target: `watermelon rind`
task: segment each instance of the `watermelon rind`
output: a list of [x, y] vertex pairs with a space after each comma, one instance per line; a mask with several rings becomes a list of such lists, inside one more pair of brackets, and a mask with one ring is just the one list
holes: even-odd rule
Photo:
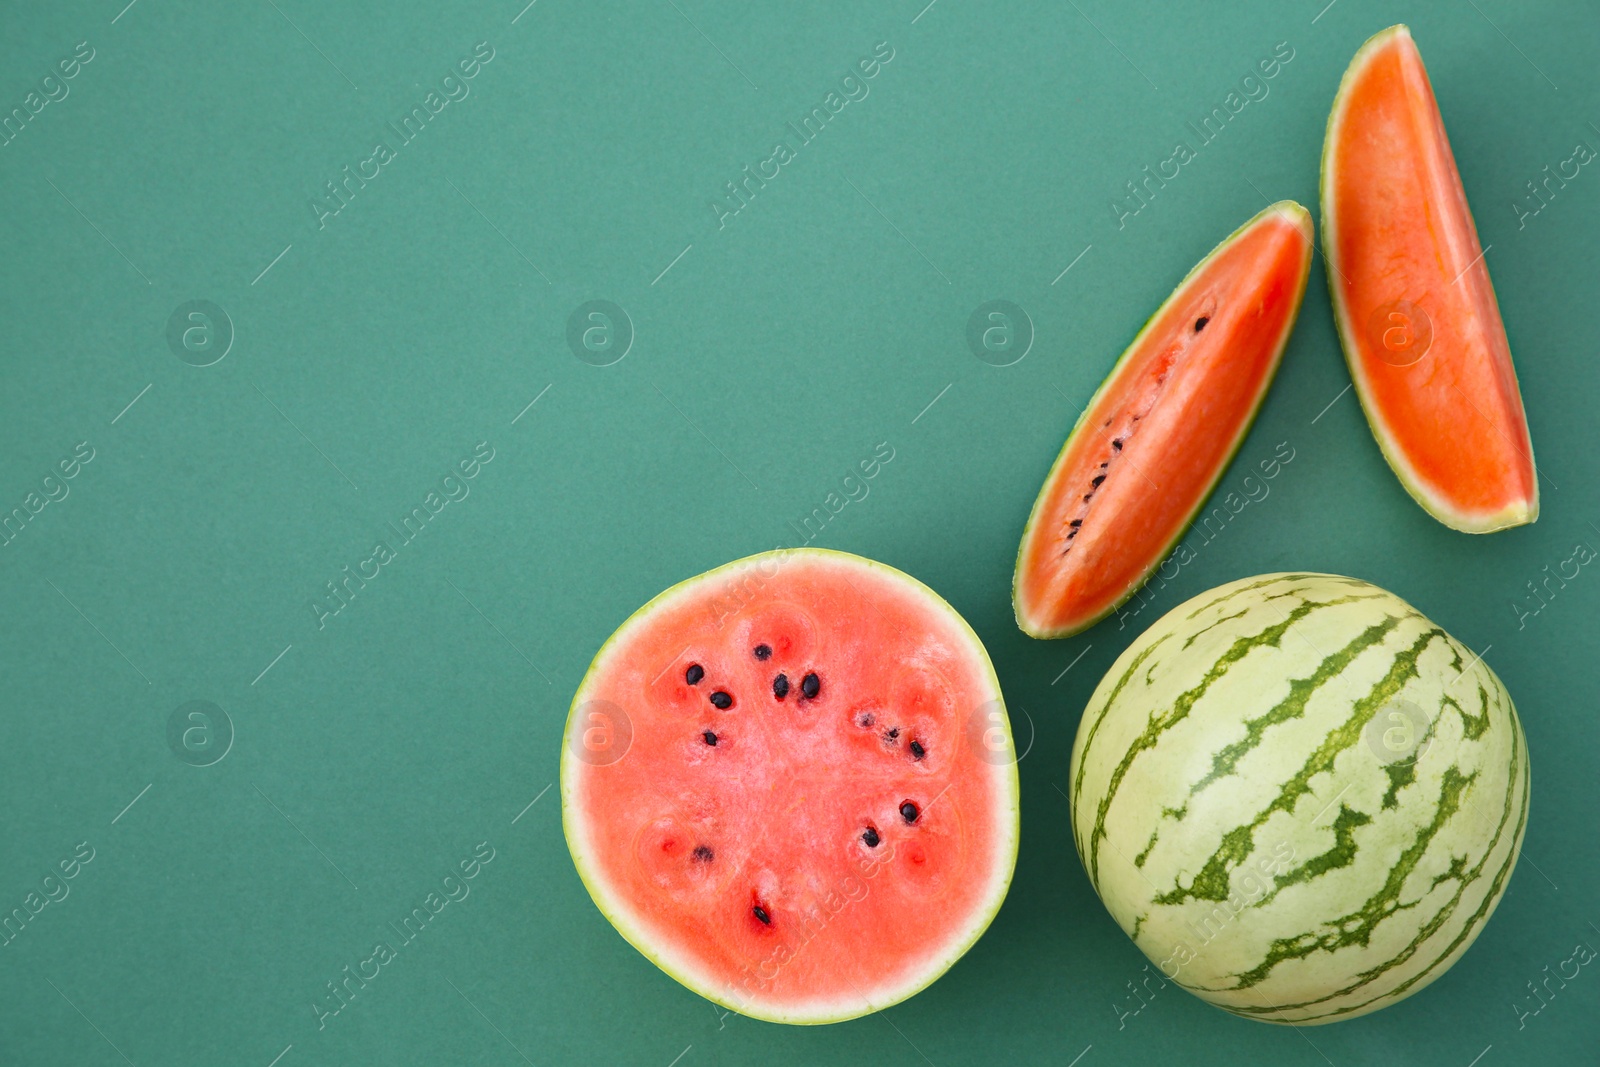
[[1169, 981], [1236, 1015], [1273, 1023], [1316, 1025], [1364, 1015], [1412, 995], [1439, 977], [1472, 946], [1502, 898], [1520, 851], [1529, 809], [1528, 749], [1514, 705], [1499, 678], [1477, 655], [1395, 595], [1361, 580], [1326, 574], [1268, 574], [1228, 583], [1174, 608], [1124, 651], [1093, 693], [1079, 727], [1068, 771], [1072, 829], [1081, 861], [1106, 909]]
[[[1344, 296], [1335, 281], [1342, 269], [1335, 239], [1338, 229], [1337, 213], [1330, 199], [1331, 176], [1338, 163], [1334, 149], [1342, 125], [1348, 92], [1373, 57], [1398, 36], [1411, 37], [1408, 25], [1398, 23], [1370, 37], [1355, 54], [1342, 77], [1326, 126], [1320, 171], [1319, 194], [1322, 210], [1322, 239], [1324, 256], [1330, 268], [1325, 274], [1342, 351], [1370, 431], [1383, 456], [1407, 493], [1431, 516], [1451, 529], [1466, 533], [1488, 533], [1536, 522], [1540, 508], [1538, 480], [1534, 478], [1532, 499], [1490, 514], [1476, 515], [1460, 511], [1423, 483], [1393, 435], [1382, 425], [1383, 419], [1360, 363], [1355, 342], [1360, 333], [1345, 304]], [[1534, 462], [1531, 439], [1528, 444], [1530, 462]], [[1515, 384], [1515, 367], [1509, 368]], [[1469, 224], [1476, 226], [1469, 213]]]
[[605, 885], [587, 852], [576, 812], [575, 787], [578, 768], [571, 737], [579, 725], [578, 710], [620, 639], [659, 609], [709, 583], [775, 559], [780, 566], [791, 560], [810, 559], [852, 564], [892, 577], [923, 596], [928, 606], [956, 621], [985, 667], [990, 693], [1006, 735], [1006, 751], [1016, 752], [997, 674], [980, 638], [958, 611], [927, 585], [894, 567], [852, 553], [815, 547], [777, 549], [738, 559], [673, 585], [636, 610], [599, 649], [575, 692], [563, 732], [561, 770], [563, 831], [580, 879], [599, 910], [627, 942], [668, 975], [707, 1000], [746, 1017], [777, 1023], [808, 1025], [842, 1022], [882, 1010], [921, 992], [939, 978], [977, 942], [998, 913], [1013, 879], [1020, 835], [1020, 784], [1015, 760], [995, 765], [996, 779], [1005, 786], [1001, 806], [1004, 822], [995, 829], [1006, 837], [996, 854], [1004, 858], [983, 907], [977, 909], [946, 951], [913, 978], [870, 1004], [854, 998], [848, 1003], [784, 1009], [747, 1000], [697, 972], [694, 962], [662, 949]]
[[1247, 415], [1240, 421], [1235, 438], [1179, 530], [1155, 553], [1143, 573], [1113, 602], [1095, 614], [1065, 627], [1047, 627], [1027, 618], [1020, 605], [1020, 585], [1023, 579], [1024, 556], [1034, 527], [1046, 506], [1057, 472], [1065, 462], [1077, 436], [1103, 395], [1115, 385], [1129, 358], [1175, 298], [1233, 242], [1269, 215], [1278, 214], [1289, 218], [1310, 236], [1314, 232], [1310, 212], [1296, 201], [1283, 200], [1267, 206], [1232, 232], [1189, 270], [1159, 307], [1147, 318], [1080, 413], [1043, 482], [1020, 539], [1014, 574], [1012, 596], [1014, 615], [1020, 629], [1033, 638], [1049, 640], [1069, 637], [1095, 626], [1132, 598], [1182, 539], [1195, 515], [1204, 507], [1248, 435], [1278, 369], [1289, 338], [1297, 320], [1304, 293], [1303, 277], [1261, 388]]

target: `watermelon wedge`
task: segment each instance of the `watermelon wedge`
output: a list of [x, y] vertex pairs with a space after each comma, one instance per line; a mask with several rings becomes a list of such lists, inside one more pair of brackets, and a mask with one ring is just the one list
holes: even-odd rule
[[1014, 608], [1019, 627], [1035, 638], [1058, 638], [1080, 632], [1106, 616], [1136, 592], [1186, 531], [1242, 441], [1275, 374], [1304, 293], [1314, 243], [1310, 214], [1297, 203], [1285, 200], [1261, 211], [1202, 260], [1145, 324], [1078, 419], [1043, 486], [1024, 530], [1014, 578]]
[[853, 1018], [899, 1002], [934, 981], [973, 944], [996, 914], [1012, 878], [1019, 836], [1019, 786], [1009, 726], [993, 667], [978, 637], [949, 605], [924, 585], [888, 566], [841, 552], [797, 548], [748, 557], [679, 584], [636, 611], [603, 646], [573, 697], [561, 770], [564, 830], [577, 870], [600, 910], [626, 939], [670, 975], [702, 996], [748, 1016], [785, 1023], [823, 1023]]
[[1462, 532], [1484, 533], [1532, 522], [1538, 515], [1538, 487], [1529, 433], [1507, 338], [1481, 246], [1428, 76], [1407, 26], [1396, 25], [1372, 37], [1357, 53], [1342, 80], [1328, 124], [1322, 164], [1323, 239], [1335, 316], [1354, 385], [1378, 446], [1408, 492], [1436, 519]]

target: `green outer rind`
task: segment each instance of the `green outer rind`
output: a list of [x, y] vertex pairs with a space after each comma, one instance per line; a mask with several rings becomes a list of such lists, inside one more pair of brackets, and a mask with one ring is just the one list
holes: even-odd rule
[[675, 584], [633, 612], [599, 649], [575, 692], [563, 733], [560, 775], [563, 831], [579, 877], [598, 909], [624, 939], [661, 970], [698, 995], [739, 1014], [770, 1022], [805, 1025], [840, 1022], [870, 1014], [906, 1000], [934, 983], [978, 941], [1002, 906], [1014, 876], [1020, 838], [1020, 784], [1015, 760], [1005, 766], [1006, 800], [1010, 812], [1008, 857], [1004, 877], [995, 884], [988, 906], [969, 920], [968, 933], [918, 978], [885, 1001], [834, 1014], [811, 1014], [761, 1010], [758, 1004], [729, 1002], [720, 990], [693, 980], [651, 948], [651, 939], [625, 916], [623, 907], [609, 903], [597, 874], [587, 868], [576, 825], [572, 739], [577, 709], [584, 702], [586, 691], [622, 635], [658, 607], [687, 594], [702, 583], [770, 557], [777, 557], [780, 565], [793, 557], [843, 560], [877, 570], [923, 593], [931, 605], [947, 613], [964, 630], [987, 670], [989, 683], [1000, 710], [1009, 751], [1016, 752], [997, 674], [984, 645], [963, 616], [925, 583], [887, 564], [840, 550], [811, 547], [772, 550], [738, 559]]
[[1084, 407], [1045, 478], [1020, 539], [1013, 579], [1012, 599], [1014, 616], [1021, 631], [1037, 639], [1060, 639], [1084, 632], [1113, 613], [1137, 593], [1186, 533], [1195, 515], [1202, 511], [1248, 435], [1279, 368], [1282, 356], [1297, 320], [1309, 274], [1310, 258], [1307, 254], [1294, 301], [1272, 359], [1254, 401], [1240, 425], [1228, 452], [1176, 533], [1154, 555], [1137, 579], [1131, 583], [1121, 596], [1097, 614], [1074, 625], [1056, 629], [1033, 626], [1021, 613], [1018, 594], [1022, 578], [1024, 553], [1056, 474], [1102, 395], [1116, 382], [1128, 359], [1167, 307], [1214, 259], [1244, 233], [1270, 213], [1298, 213], [1313, 232], [1311, 244], [1315, 242], [1314, 225], [1309, 211], [1294, 200], [1283, 200], [1268, 206], [1232, 232], [1186, 274], [1160, 306], [1150, 315]]
[[[1399, 33], [1410, 37], [1409, 27], [1402, 22], [1373, 35], [1359, 49], [1344, 73], [1327, 122], [1319, 176], [1319, 195], [1322, 211], [1322, 241], [1324, 258], [1331, 268], [1325, 274], [1341, 348], [1368, 426], [1384, 458], [1407, 493], [1430, 515], [1451, 529], [1466, 533], [1488, 533], [1536, 522], [1540, 508], [1538, 479], [1535, 473], [1532, 498], [1524, 511], [1515, 507], [1477, 520], [1453, 509], [1448, 503], [1434, 496], [1415, 473], [1396, 442], [1380, 427], [1376, 404], [1369, 391], [1352, 339], [1358, 335], [1335, 279], [1342, 274], [1334, 236], [1338, 231], [1337, 216], [1329, 200], [1330, 174], [1335, 162], [1330, 157], [1348, 88], [1373, 55]], [[1531, 436], [1528, 443], [1530, 464], [1534, 463]], [[1514, 382], [1516, 377], [1514, 364], [1511, 369]]]
[[[1461, 673], [1480, 668], [1504, 700], [1500, 707], [1511, 732], [1510, 750], [1511, 766], [1506, 779], [1506, 805], [1501, 824], [1508, 827], [1513, 809], [1520, 807], [1515, 826], [1510, 829], [1501, 870], [1492, 876], [1486, 871], [1473, 878], [1490, 880], [1477, 916], [1471, 917], [1441, 955], [1412, 977], [1368, 1001], [1318, 1015], [1291, 1017], [1287, 1012], [1308, 1007], [1317, 1002], [1275, 1006], [1263, 1000], [1259, 1006], [1230, 1005], [1211, 998], [1210, 993], [1231, 991], [1184, 983], [1169, 975], [1165, 977], [1211, 1004], [1236, 1016], [1280, 1025], [1311, 1026], [1360, 1017], [1402, 1000], [1430, 985], [1461, 959], [1484, 929], [1502, 900], [1522, 847], [1527, 824], [1531, 777], [1527, 740], [1513, 699], [1488, 664], [1404, 599], [1370, 583], [1337, 575], [1308, 572], [1278, 572], [1242, 578], [1207, 590], [1174, 607], [1120, 654], [1104, 675], [1087, 704], [1074, 741], [1068, 769], [1072, 830], [1075, 848], [1091, 884], [1113, 918], [1122, 923], [1094, 875], [1085, 842], [1086, 802], [1079, 796], [1090, 744], [1101, 723], [1115, 714], [1116, 703], [1124, 685], [1140, 670], [1147, 686], [1160, 658], [1146, 665], [1147, 658], [1166, 641], [1188, 634], [1190, 640], [1238, 616], [1224, 616], [1194, 630], [1190, 625], [1200, 614], [1236, 597], [1246, 597], [1236, 603], [1248, 605], [1249, 598], [1264, 602], [1285, 595], [1273, 589], [1285, 581], [1323, 580], [1363, 587], [1391, 603], [1379, 613], [1388, 616], [1390, 607], [1399, 608], [1405, 620], [1422, 623], [1456, 653], [1457, 665], [1471, 658]], [[1138, 923], [1150, 917], [1142, 914], [1129, 937], [1156, 963], [1156, 956], [1138, 940]], [[1484, 851], [1480, 867], [1500, 853], [1500, 845], [1493, 841]], [[1436, 929], [1412, 943], [1417, 945], [1439, 933]], [[1367, 843], [1382, 852], [1386, 845], [1380, 840]], [[1126, 861], [1126, 855], [1108, 840], [1116, 854]], [[1313, 648], [1325, 664], [1331, 657]], [[1365, 978], [1373, 972], [1354, 972], [1354, 977]], [[1095, 753], [1102, 762], [1116, 757]], [[1447, 697], [1451, 683], [1446, 682], [1443, 691]], [[1470, 804], [1457, 810], [1468, 812]], [[1274, 614], [1284, 614], [1281, 605]]]

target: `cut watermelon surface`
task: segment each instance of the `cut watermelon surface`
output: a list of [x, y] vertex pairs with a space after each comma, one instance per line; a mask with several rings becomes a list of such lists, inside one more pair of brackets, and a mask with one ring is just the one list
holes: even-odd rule
[[1014, 579], [1014, 607], [1019, 627], [1035, 638], [1063, 638], [1095, 624], [1136, 592], [1184, 533], [1242, 442], [1276, 372], [1304, 293], [1313, 245], [1311, 217], [1301, 205], [1286, 200], [1265, 209], [1236, 231], [1195, 267], [1144, 326], [1080, 416], [1047, 477], [1024, 531]]
[[1466, 196], [1426, 70], [1408, 29], [1400, 24], [1373, 36], [1356, 55], [1343, 79], [1327, 127], [1322, 174], [1323, 234], [1333, 306], [1351, 375], [1375, 439], [1405, 488], [1428, 512], [1453, 529], [1481, 533], [1532, 522], [1538, 515], [1538, 488], [1529, 433], [1504, 326]]
[[562, 760], [563, 823], [577, 870], [601, 910], [633, 946], [695, 992], [746, 1015], [781, 1022], [819, 1024], [858, 1016], [903, 1000], [937, 978], [978, 938], [998, 909], [1012, 877], [1018, 841], [1018, 780], [1006, 713], [992, 666], [976, 635], [952, 608], [928, 588], [895, 569], [844, 553], [802, 548], [749, 557], [672, 587], [636, 612], [601, 649], [573, 699]]

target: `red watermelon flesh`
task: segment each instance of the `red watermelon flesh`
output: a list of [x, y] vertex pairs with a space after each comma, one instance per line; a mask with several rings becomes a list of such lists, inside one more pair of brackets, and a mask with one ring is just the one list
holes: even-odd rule
[[1399, 24], [1374, 36], [1360, 49], [1344, 76], [1328, 123], [1323, 160], [1322, 194], [1324, 243], [1335, 316], [1354, 384], [1374, 437], [1407, 491], [1436, 519], [1462, 532], [1485, 533], [1536, 521], [1539, 509], [1538, 483], [1527, 421], [1505, 328], [1463, 185], [1426, 68], [1407, 27]]
[[1195, 266], [1143, 327], [1081, 413], [1036, 499], [1019, 548], [1013, 595], [1017, 624], [1032, 637], [1061, 638], [1083, 631], [1116, 609], [1140, 588], [1188, 530], [1245, 437], [1276, 372], [1302, 300], [1313, 250], [1311, 217], [1299, 204], [1285, 200], [1260, 211]]
[[562, 763], [564, 825], [576, 866], [597, 905], [625, 937], [663, 969], [699, 994], [753, 1017], [798, 1024], [858, 1017], [906, 998], [939, 976], [976, 940], [997, 910], [1011, 879], [1018, 841], [1018, 784], [1008, 725], [993, 668], [977, 636], [937, 594], [892, 568], [843, 553], [805, 548], [750, 557], [681, 583], [637, 611], [600, 651], [574, 698]]

